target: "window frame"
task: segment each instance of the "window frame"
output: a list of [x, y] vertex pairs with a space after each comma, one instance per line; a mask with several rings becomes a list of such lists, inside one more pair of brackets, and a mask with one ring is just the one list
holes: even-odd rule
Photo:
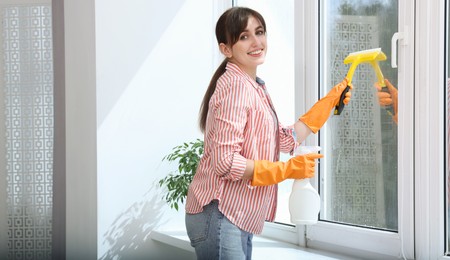
[[416, 62], [415, 97], [416, 110], [415, 123], [416, 132], [415, 139], [416, 152], [415, 157], [415, 194], [416, 255], [417, 259], [425, 258], [434, 259], [450, 259], [450, 257], [445, 255], [445, 233], [448, 228], [446, 224], [445, 199], [445, 164], [446, 160], [445, 151], [446, 115], [445, 111], [446, 81], [446, 59], [444, 54], [446, 49], [446, 33], [445, 18], [448, 1], [435, 1], [431, 2], [416, 0], [416, 13], [417, 37], [416, 60], [421, 62]]
[[[315, 225], [307, 228], [306, 237], [306, 243], [310, 248], [331, 250], [347, 254], [351, 250], [357, 256], [365, 257], [394, 256], [404, 255], [409, 258], [414, 258], [414, 238], [413, 199], [404, 199], [413, 197], [413, 174], [399, 174], [399, 233], [358, 227], [322, 221]], [[315, 72], [305, 72], [305, 81], [309, 82], [308, 86], [319, 86], [321, 82], [319, 73], [320, 67], [319, 61], [320, 31], [320, 4], [315, 1], [305, 1], [305, 21], [313, 22], [314, 26], [310, 26], [303, 32], [305, 41], [303, 50], [311, 50], [305, 53], [304, 59], [310, 62], [304, 66], [306, 70], [311, 69]], [[413, 151], [413, 130], [412, 125], [414, 121], [411, 113], [405, 113], [399, 119], [399, 133], [406, 133], [407, 138], [399, 138], [399, 172], [415, 172], [412, 165]], [[414, 22], [411, 17], [414, 17], [414, 5], [402, 0], [399, 0], [399, 20], [399, 31], [405, 31], [406, 27]], [[409, 40], [407, 45], [403, 42], [399, 42], [398, 55], [399, 65], [412, 72], [414, 67], [405, 63], [405, 57], [413, 57], [414, 41]], [[399, 96], [400, 111], [414, 111], [411, 102], [404, 102], [413, 98], [413, 91]], [[317, 99], [317, 90], [309, 90], [304, 88], [304, 96], [308, 99], [303, 103], [309, 108]], [[399, 72], [399, 86], [413, 85], [413, 77], [406, 78], [405, 73]], [[408, 39], [413, 39], [413, 33], [409, 32]], [[317, 138], [311, 142], [317, 142]]]

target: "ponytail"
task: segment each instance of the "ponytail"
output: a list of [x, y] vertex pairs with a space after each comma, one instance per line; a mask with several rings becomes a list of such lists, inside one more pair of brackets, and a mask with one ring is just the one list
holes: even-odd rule
[[224, 60], [217, 69], [212, 78], [207, 89], [200, 107], [199, 116], [199, 127], [202, 133], [205, 133], [206, 123], [209, 107], [209, 102], [216, 88], [217, 82], [217, 81], [223, 74], [226, 70], [226, 66], [228, 61], [228, 59], [224, 59]]

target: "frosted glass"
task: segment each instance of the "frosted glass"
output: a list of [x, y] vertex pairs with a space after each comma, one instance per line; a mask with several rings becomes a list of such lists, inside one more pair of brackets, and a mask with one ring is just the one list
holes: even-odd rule
[[2, 7], [0, 11], [2, 21], [1, 34], [2, 49], [1, 54], [2, 74], [2, 111], [4, 118], [5, 131], [1, 134], [5, 145], [2, 149], [2, 160], [6, 161], [6, 165], [2, 165], [2, 178], [6, 178], [7, 259], [51, 259], [53, 176], [53, 129], [54, 125], [52, 32], [51, 23], [51, 5], [21, 5]]
[[[361, 64], [357, 69], [353, 78], [352, 98], [350, 104], [345, 107], [341, 115], [332, 116], [321, 132], [321, 145], [324, 149], [324, 163], [320, 173], [320, 190], [323, 201], [320, 216], [321, 220], [396, 231], [398, 227], [397, 176], [397, 126], [392, 116], [385, 107], [380, 106], [374, 86], [377, 79], [370, 64]], [[390, 38], [397, 30], [397, 1], [353, 1], [343, 0], [341, 1], [322, 1], [321, 18], [321, 88], [320, 96], [324, 96], [334, 85], [343, 80], [347, 73], [349, 65], [343, 65], [343, 60], [350, 53], [379, 47], [388, 57], [387, 61], [379, 62], [384, 76], [396, 86], [398, 72], [390, 67]]]

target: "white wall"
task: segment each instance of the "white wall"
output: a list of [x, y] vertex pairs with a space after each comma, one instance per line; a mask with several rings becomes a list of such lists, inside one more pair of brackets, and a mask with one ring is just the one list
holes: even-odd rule
[[95, 88], [96, 84], [95, 65], [95, 49], [94, 6], [93, 1], [64, 0], [65, 58], [65, 80], [66, 144], [66, 255], [66, 259], [93, 259], [97, 254], [96, 240], [97, 236], [96, 229], [97, 208], [96, 192], [97, 188], [96, 177], [97, 166], [96, 155], [96, 113]]
[[205, 90], [212, 74], [215, 69], [214, 56], [217, 52], [214, 36], [214, 22], [213, 1], [161, 1], [135, 0], [131, 1], [109, 0], [96, 0], [96, 7], [97, 113], [98, 174], [98, 256], [108, 258], [118, 255], [130, 259], [162, 259], [161, 251], [162, 245], [157, 245], [148, 237], [152, 229], [184, 229], [184, 211], [182, 207], [179, 212], [168, 207], [162, 198], [163, 190], [157, 186], [157, 181], [176, 167], [160, 160], [176, 145], [202, 137], [197, 125], [198, 110]]

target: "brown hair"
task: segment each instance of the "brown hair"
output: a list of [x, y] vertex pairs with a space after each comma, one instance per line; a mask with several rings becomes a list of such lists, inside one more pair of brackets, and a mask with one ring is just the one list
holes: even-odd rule
[[[232, 47], [239, 39], [240, 34], [246, 29], [249, 17], [252, 16], [258, 20], [263, 27], [265, 33], [266, 31], [266, 25], [264, 19], [261, 14], [254, 10], [244, 7], [232, 7], [223, 13], [218, 20], [216, 26], [215, 31], [218, 44], [223, 43]], [[204, 133], [206, 126], [206, 120], [209, 108], [209, 102], [216, 88], [217, 79], [225, 72], [228, 60], [226, 57], [223, 62], [219, 66], [212, 77], [201, 104], [199, 115], [199, 124], [200, 130]]]

